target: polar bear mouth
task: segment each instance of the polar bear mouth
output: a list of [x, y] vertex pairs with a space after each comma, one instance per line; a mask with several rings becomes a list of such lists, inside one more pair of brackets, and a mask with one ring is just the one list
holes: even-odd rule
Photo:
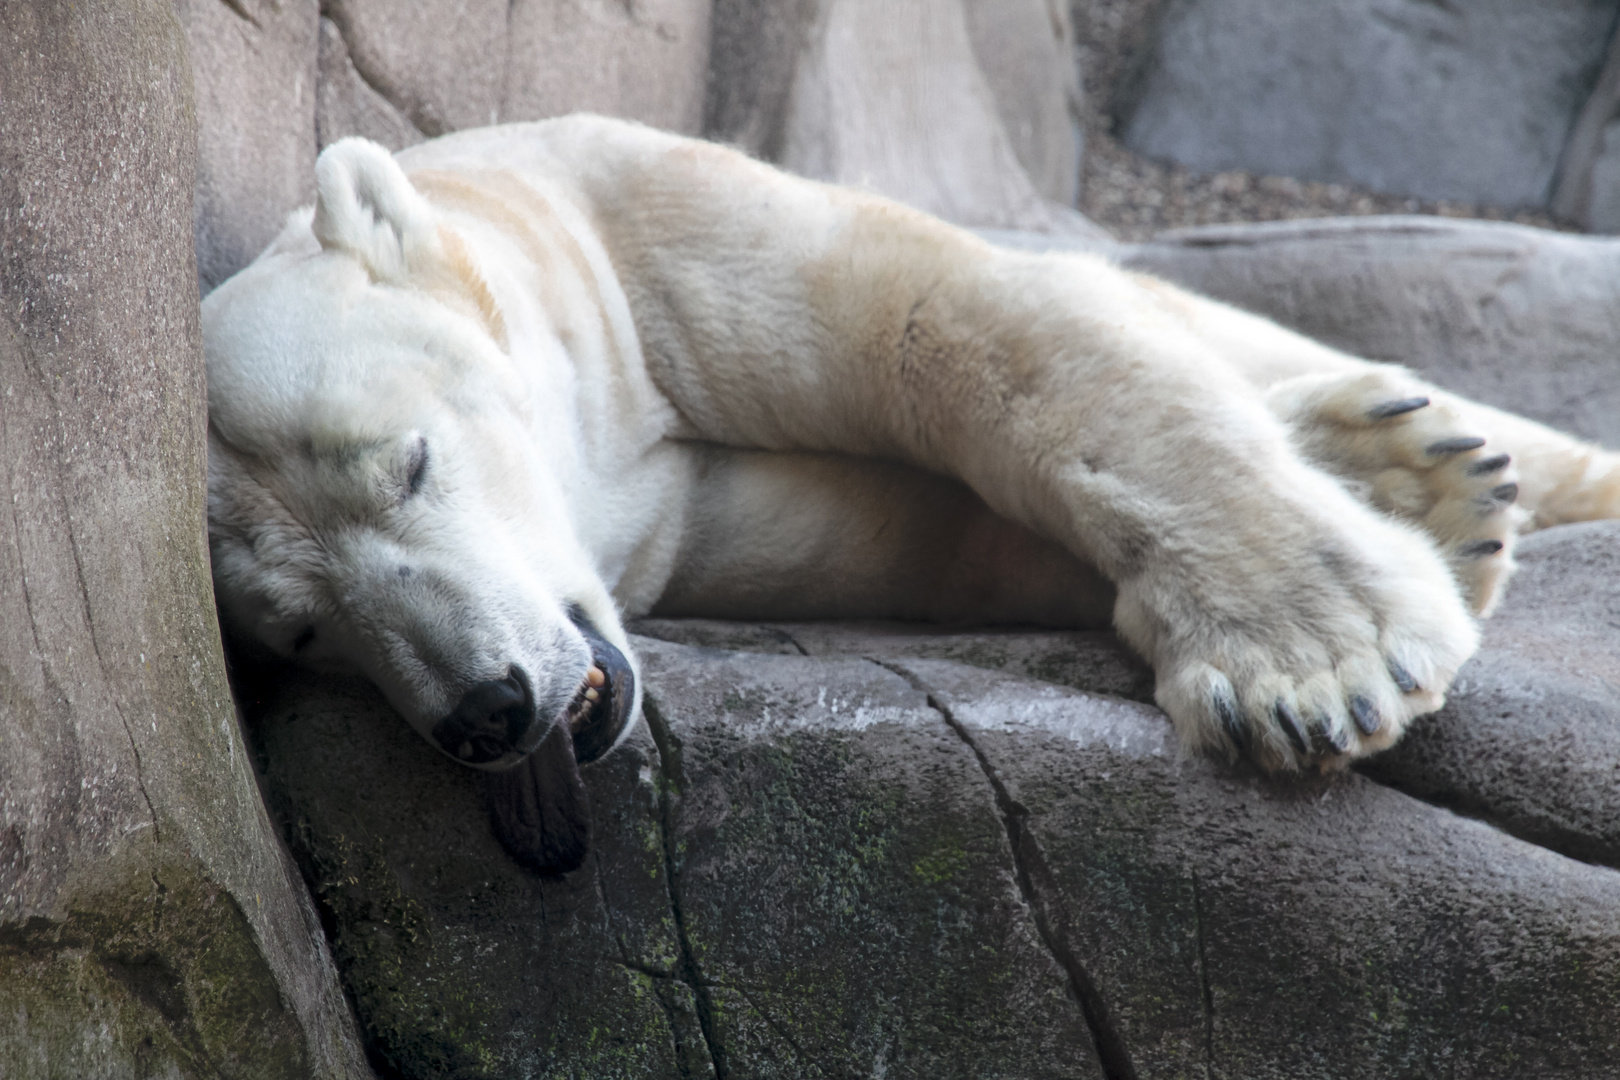
[[[579, 769], [612, 749], [628, 721], [634, 694], [634, 673], [623, 653], [604, 639], [578, 608], [572, 608], [568, 615], [590, 648], [592, 661], [564, 713], [551, 724], [530, 723], [526, 731], [538, 728], [545, 732], [538, 745], [512, 768], [489, 774], [487, 785], [493, 830], [503, 847], [517, 863], [542, 874], [562, 874], [579, 867], [588, 851], [591, 817], [589, 799]], [[533, 695], [527, 697], [531, 718]]]

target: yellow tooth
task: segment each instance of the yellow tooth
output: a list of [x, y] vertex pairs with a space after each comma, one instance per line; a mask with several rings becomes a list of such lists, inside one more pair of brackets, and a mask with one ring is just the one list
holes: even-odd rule
[[587, 669], [586, 676], [586, 680], [591, 687], [601, 687], [606, 681], [606, 675], [597, 667], [594, 664]]
[[599, 693], [595, 688], [585, 690], [584, 697], [588, 700], [594, 702], [599, 699]]

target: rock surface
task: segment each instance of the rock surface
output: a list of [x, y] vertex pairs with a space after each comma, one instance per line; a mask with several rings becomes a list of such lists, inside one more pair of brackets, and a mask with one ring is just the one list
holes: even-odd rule
[[1566, 138], [1599, 73], [1620, 6], [1613, 0], [1548, 0], [1529, 6], [1513, 0], [1470, 0], [1440, 4], [1409, 0], [1351, 0], [1278, 6], [1265, 0], [1182, 0], [1166, 5], [1154, 59], [1122, 117], [1125, 142], [1135, 150], [1209, 172], [1244, 169], [1306, 179], [1353, 181], [1392, 193], [1483, 202], [1501, 206], [1546, 206]]
[[1099, 249], [1122, 263], [1267, 317], [1351, 354], [1408, 365], [1443, 387], [1608, 445], [1620, 447], [1620, 386], [1615, 359], [1620, 327], [1620, 240], [1577, 236], [1516, 225], [1393, 215], [1220, 226], [1173, 231], [1141, 245], [1074, 243], [1047, 234], [985, 232], [995, 242], [1036, 250]]
[[1108, 1076], [1379, 1077], [1393, 1075], [1620, 1077], [1620, 872], [1567, 857], [1612, 860], [1615, 720], [1612, 636], [1620, 601], [1608, 587], [1620, 525], [1551, 529], [1524, 544], [1525, 572], [1451, 706], [1364, 774], [1278, 779], [1179, 754], [1167, 721], [1147, 704], [1152, 674], [1108, 635], [650, 619], [635, 625], [648, 696], [648, 732], [586, 772], [595, 814], [593, 860], [566, 879], [539, 880], [509, 863], [490, 834], [478, 778], [434, 753], [362, 685], [299, 675], [283, 683], [252, 726], [272, 805], [320, 899], [351, 996], [382, 1059], [399, 1076]]
[[840, 0], [821, 5], [763, 5], [744, 0], [722, 0], [718, 5], [705, 135], [732, 143], [812, 178], [862, 185], [961, 224], [1086, 232], [1086, 223], [1071, 212], [1079, 177], [1078, 78], [1067, 11], [1044, 0], [909, 0], [879, 5]]
[[185, 28], [194, 80], [198, 153], [195, 225], [199, 282], [206, 293], [256, 256], [280, 230], [289, 211], [313, 200], [319, 0], [174, 0]]
[[711, 653], [637, 638], [649, 674], [649, 730], [585, 773], [594, 810], [593, 859], [563, 880], [542, 880], [512, 865], [490, 833], [478, 776], [444, 759], [396, 718], [368, 687], [302, 677], [287, 686], [255, 726], [273, 806], [334, 930], [334, 949], [372, 1045], [394, 1075], [417, 1077], [895, 1076], [1098, 1076], [1090, 1034], [1023, 901], [1003, 827], [974, 757], [903, 677], [861, 660]]
[[311, 200], [313, 159], [319, 149], [342, 137], [361, 134], [395, 150], [458, 129], [589, 110], [634, 119], [665, 129], [738, 143], [755, 154], [818, 178], [862, 184], [962, 223], [1091, 234], [1093, 227], [1072, 210], [1079, 178], [1078, 78], [1067, 11], [1057, 0], [912, 0], [875, 6], [851, 2], [767, 4], [749, 0], [438, 0], [401, 6], [377, 0], [176, 0], [191, 41], [201, 131], [197, 223], [202, 290], [207, 291], [248, 262], [277, 232], [289, 211]]
[[184, 32], [169, 0], [99, 0], [93, 3], [0, 5], [0, 368], [0, 494], [8, 511], [0, 538], [0, 1074], [9, 1077], [357, 1077], [369, 1075], [312, 903], [266, 817], [228, 696], [203, 538], [205, 402], [191, 230], [196, 157]]
[[1366, 765], [1368, 774], [1431, 801], [1492, 822], [1521, 837], [1582, 860], [1620, 868], [1620, 522], [1594, 522], [1549, 529], [1526, 537], [1515, 550], [1520, 568], [1501, 611], [1486, 624], [1483, 647], [1462, 671], [1445, 709], [1416, 723], [1400, 746]]

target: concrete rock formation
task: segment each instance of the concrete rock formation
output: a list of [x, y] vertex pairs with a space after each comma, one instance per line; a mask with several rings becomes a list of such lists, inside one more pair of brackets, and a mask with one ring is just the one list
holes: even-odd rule
[[1107, 634], [920, 631], [915, 627], [646, 620], [637, 626], [648, 694], [648, 732], [586, 773], [596, 820], [591, 862], [560, 881], [517, 871], [489, 834], [477, 779], [436, 755], [362, 685], [301, 675], [283, 684], [254, 725], [272, 807], [321, 903], [360, 1020], [388, 1068], [403, 1076], [1120, 1076], [1370, 1077], [1455, 1071], [1475, 1076], [1620, 1076], [1620, 875], [1614, 871], [1620, 668], [1611, 645], [1620, 594], [1590, 582], [1611, 578], [1620, 525], [1556, 528], [1525, 542], [1526, 572], [1450, 707], [1362, 774], [1272, 780], [1178, 753], [1168, 723], [1148, 704], [1152, 675]]
[[1620, 240], [1577, 236], [1517, 225], [1402, 215], [1215, 226], [1169, 231], [1141, 244], [1077, 242], [1046, 234], [984, 231], [995, 242], [1037, 250], [1100, 250], [1123, 263], [1256, 313], [1355, 355], [1408, 365], [1445, 388], [1612, 446], [1620, 443], [1620, 379], [1616, 379], [1615, 346], [1620, 333]]
[[1547, 206], [1572, 125], [1596, 83], [1620, 6], [1613, 0], [1547, 0], [1528, 6], [1513, 0], [1470, 0], [1441, 4], [1402, 0], [1346, 0], [1278, 5], [1260, 0], [1174, 0], [1164, 6], [1152, 62], [1120, 116], [1128, 146], [1211, 173], [1234, 168], [1309, 179], [1359, 182], [1381, 191], [1431, 198], [1451, 198], [1508, 206]]
[[964, 224], [1097, 234], [1073, 209], [1079, 176], [1078, 82], [1067, 10], [1058, 0], [916, 0], [875, 6], [837, 0], [767, 4], [752, 0], [440, 0], [403, 6], [369, 0], [176, 0], [189, 36], [199, 107], [200, 143], [197, 227], [200, 279], [204, 293], [244, 265], [274, 236], [288, 212], [312, 199], [313, 156], [322, 147], [347, 135], [364, 135], [394, 149], [462, 128], [596, 111], [741, 144], [755, 154], [819, 178], [859, 183]]
[[359, 1077], [370, 1075], [311, 900], [266, 816], [229, 701], [203, 535], [205, 397], [191, 229], [196, 153], [183, 31], [169, 0], [96, 0], [73, 4], [0, 4], [0, 364], [0, 492], [7, 510], [0, 559], [0, 1074], [9, 1077]]

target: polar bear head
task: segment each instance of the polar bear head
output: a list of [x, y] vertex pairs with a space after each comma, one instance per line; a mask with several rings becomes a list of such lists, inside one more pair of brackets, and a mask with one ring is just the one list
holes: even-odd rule
[[[547, 743], [587, 761], [614, 746], [639, 708], [637, 681], [614, 603], [571, 524], [569, 506], [543, 441], [532, 437], [553, 405], [535, 399], [505, 349], [499, 313], [464, 250], [384, 149], [359, 139], [328, 147], [317, 165], [317, 206], [299, 214], [258, 261], [211, 294], [202, 305], [209, 406], [209, 535], [219, 607], [229, 637], [315, 667], [363, 672], [412, 726], [447, 755], [475, 768], [501, 771]], [[573, 739], [547, 738], [562, 727]]]

